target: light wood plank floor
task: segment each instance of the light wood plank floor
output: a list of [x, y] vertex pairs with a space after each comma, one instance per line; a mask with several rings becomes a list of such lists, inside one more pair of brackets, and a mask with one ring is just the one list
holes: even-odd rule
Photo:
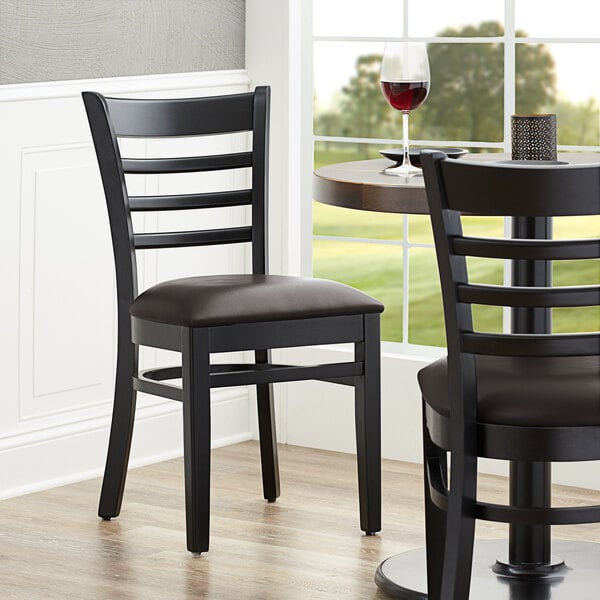
[[[359, 530], [354, 456], [287, 446], [280, 447], [282, 496], [275, 505], [262, 501], [257, 443], [249, 442], [215, 450], [213, 468], [211, 551], [194, 558], [185, 549], [182, 460], [175, 460], [130, 471], [121, 517], [109, 523], [95, 518], [100, 483], [98, 479], [0, 502], [0, 599], [5, 600], [73, 600], [187, 600], [205, 598], [213, 600], [384, 599], [372, 581], [377, 564], [387, 556], [423, 545], [422, 488], [420, 466], [392, 461], [383, 462], [384, 508], [383, 533], [367, 538]], [[555, 504], [600, 503], [600, 493], [556, 487]], [[555, 537], [600, 542], [600, 525], [555, 528]], [[482, 497], [504, 501], [506, 496], [504, 479], [486, 476], [480, 482]], [[498, 538], [507, 535], [504, 525], [479, 524], [479, 537]]]

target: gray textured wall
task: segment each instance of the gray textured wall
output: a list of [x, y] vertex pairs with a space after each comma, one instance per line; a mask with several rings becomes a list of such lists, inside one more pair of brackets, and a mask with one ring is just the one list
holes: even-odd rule
[[0, 84], [153, 74], [244, 68], [244, 52], [245, 0], [0, 0]]

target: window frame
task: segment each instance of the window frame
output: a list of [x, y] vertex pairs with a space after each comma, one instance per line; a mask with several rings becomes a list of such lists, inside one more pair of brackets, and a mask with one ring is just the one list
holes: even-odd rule
[[[510, 152], [511, 138], [511, 117], [516, 111], [516, 49], [518, 44], [549, 44], [600, 43], [600, 37], [565, 38], [547, 37], [516, 37], [516, 0], [504, 0], [504, 35], [492, 37], [436, 37], [409, 36], [409, 0], [403, 0], [403, 31], [400, 37], [376, 36], [339, 36], [313, 35], [312, 0], [307, 2], [304, 17], [305, 29], [308, 22], [307, 38], [311, 41], [305, 46], [305, 60], [312, 66], [314, 45], [319, 42], [367, 42], [408, 41], [451, 44], [457, 43], [480, 44], [501, 43], [504, 50], [504, 91], [503, 142], [483, 142], [467, 140], [433, 140], [411, 139], [411, 144], [445, 147], [486, 148]], [[414, 355], [438, 355], [440, 347], [418, 345], [409, 342], [410, 252], [413, 248], [434, 248], [433, 244], [411, 242], [409, 238], [409, 215], [402, 215], [403, 236], [401, 240], [385, 240], [319, 235], [313, 234], [312, 197], [305, 199], [306, 208], [303, 212], [303, 220], [308, 219], [310, 225], [303, 224], [302, 272], [307, 275], [313, 275], [312, 245], [314, 240], [333, 240], [351, 243], [390, 244], [402, 247], [403, 276], [402, 287], [402, 342], [385, 341], [388, 351]], [[302, 153], [306, 156], [309, 152], [313, 161], [316, 142], [399, 144], [402, 139], [369, 138], [313, 135], [313, 79], [311, 70], [310, 77], [305, 78], [304, 85], [310, 84], [309, 90], [303, 89], [303, 130], [311, 133], [309, 147]], [[558, 151], [573, 151], [600, 152], [600, 141], [598, 146], [558, 145]], [[510, 221], [505, 221], [505, 235], [510, 235]], [[309, 229], [312, 234], [308, 240], [304, 237]], [[505, 311], [505, 328], [508, 322], [508, 311]], [[505, 281], [510, 276], [505, 268]]]

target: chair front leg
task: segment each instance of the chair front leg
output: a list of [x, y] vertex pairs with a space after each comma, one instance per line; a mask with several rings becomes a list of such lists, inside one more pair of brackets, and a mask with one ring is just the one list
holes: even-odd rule
[[98, 511], [98, 515], [106, 521], [120, 514], [131, 446], [136, 405], [136, 392], [133, 388], [133, 376], [137, 373], [138, 365], [138, 347], [131, 342], [131, 336], [128, 311], [125, 319], [119, 319], [117, 357], [113, 410], [108, 449]]
[[380, 381], [380, 341], [379, 314], [365, 314], [364, 319], [364, 332], [363, 341], [355, 344], [355, 360], [363, 362], [364, 368], [363, 375], [355, 380], [355, 417], [360, 515], [360, 528], [369, 536], [381, 530], [381, 430]]
[[467, 456], [454, 452], [451, 461], [451, 483], [446, 520], [446, 534], [440, 600], [469, 600], [475, 526], [475, 519], [472, 515], [472, 503], [476, 498], [477, 476], [477, 459], [473, 456]]
[[210, 457], [211, 435], [210, 386], [210, 356], [208, 331], [204, 329], [192, 329], [182, 328], [182, 366], [184, 446], [185, 492], [187, 547], [189, 551], [197, 554], [207, 551], [209, 547], [210, 504]]
[[444, 557], [446, 534], [446, 511], [435, 505], [431, 496], [430, 470], [439, 469], [445, 485], [447, 485], [447, 453], [432, 442], [427, 425], [424, 401], [422, 405], [423, 417], [423, 449], [424, 481], [425, 515], [426, 548], [427, 566], [427, 592], [428, 600], [440, 600], [442, 574], [444, 563]]
[[[273, 388], [272, 384], [260, 384], [256, 385], [261, 464], [264, 499], [273, 503], [280, 494], [280, 486], [276, 429], [274, 403]], [[257, 350], [254, 355], [257, 364], [271, 363], [270, 351], [266, 350]]]

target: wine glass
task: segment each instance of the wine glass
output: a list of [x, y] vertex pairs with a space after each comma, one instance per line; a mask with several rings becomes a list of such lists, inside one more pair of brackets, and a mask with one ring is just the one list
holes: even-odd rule
[[410, 164], [408, 125], [409, 112], [419, 107], [426, 99], [429, 91], [430, 73], [426, 45], [422, 43], [393, 42], [386, 43], [382, 60], [380, 77], [382, 92], [388, 103], [394, 108], [401, 111], [403, 116], [403, 161], [401, 165], [385, 169], [385, 174], [404, 176], [422, 172]]

